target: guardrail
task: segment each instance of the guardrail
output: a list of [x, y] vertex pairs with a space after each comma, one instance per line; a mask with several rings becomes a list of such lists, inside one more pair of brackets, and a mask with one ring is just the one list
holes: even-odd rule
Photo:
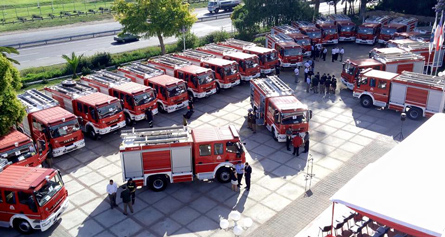
[[[122, 29], [118, 29], [114, 30], [99, 32], [85, 34], [79, 35], [69, 36], [57, 38], [54, 38], [43, 40], [29, 42], [17, 43], [18, 44], [3, 45], [3, 47], [13, 47], [17, 49], [32, 47], [40, 46], [45, 45], [65, 42], [72, 41], [94, 38], [107, 36], [114, 35], [122, 31]], [[197, 22], [203, 22], [215, 20], [220, 19], [229, 18], [231, 14], [231, 13], [223, 13], [225, 14], [220, 14], [198, 18]]]

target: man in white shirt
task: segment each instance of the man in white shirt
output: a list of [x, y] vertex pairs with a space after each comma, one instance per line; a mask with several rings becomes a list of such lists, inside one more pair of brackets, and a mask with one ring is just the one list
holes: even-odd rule
[[309, 93], [310, 89], [311, 81], [311, 77], [308, 75], [306, 79], [306, 92]]
[[295, 83], [298, 83], [299, 81], [299, 67], [297, 67], [294, 69], [295, 79]]
[[304, 72], [304, 79], [306, 79], [308, 75], [309, 71], [309, 66], [307, 67], [305, 67]]
[[110, 202], [111, 209], [114, 209], [112, 208], [117, 207], [116, 200], [117, 187], [116, 182], [115, 184], [113, 180], [110, 180], [110, 181], [106, 188]]
[[331, 50], [331, 61], [334, 62], [336, 53], [336, 49], [334, 46]]
[[344, 48], [342, 46], [341, 49], [339, 51], [340, 58], [340, 62], [342, 62], [344, 52]]
[[326, 59], [326, 56], [328, 52], [327, 48], [325, 47], [323, 47], [322, 56], [323, 54], [323, 61], [327, 60]]
[[304, 65], [306, 69], [307, 68], [310, 66], [309, 61], [306, 61]]

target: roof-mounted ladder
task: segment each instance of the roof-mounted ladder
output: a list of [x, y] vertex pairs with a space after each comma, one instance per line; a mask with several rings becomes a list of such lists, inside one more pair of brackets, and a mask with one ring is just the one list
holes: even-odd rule
[[216, 58], [216, 56], [205, 52], [200, 51], [193, 49], [189, 50], [187, 50], [182, 53], [185, 56], [199, 60], [208, 60], [212, 58]]
[[184, 59], [176, 58], [170, 55], [162, 55], [164, 56], [159, 56], [151, 58], [150, 61], [157, 62], [155, 63], [160, 63], [168, 65], [172, 67], [181, 67], [189, 65], [191, 65], [192, 64], [188, 61]]
[[208, 44], [201, 48], [211, 51], [216, 52], [223, 54], [224, 53], [228, 53], [239, 52], [237, 51], [239, 50], [235, 49], [225, 46], [219, 45], [212, 43], [210, 44]]
[[123, 139], [125, 145], [132, 145], [130, 144], [138, 145], [161, 144], [171, 143], [186, 142], [190, 140], [190, 134], [186, 127], [160, 127], [158, 128], [134, 129], [130, 130], [126, 130], [121, 132], [121, 136]]
[[26, 108], [28, 112], [41, 110], [44, 109], [56, 106], [58, 105], [58, 102], [54, 99], [49, 97], [43, 93], [35, 89], [31, 89], [20, 95], [18, 95], [18, 97], [24, 105]]

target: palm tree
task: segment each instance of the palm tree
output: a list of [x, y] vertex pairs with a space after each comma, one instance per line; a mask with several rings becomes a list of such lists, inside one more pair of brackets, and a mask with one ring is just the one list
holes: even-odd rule
[[78, 56], [77, 57], [73, 51], [70, 59], [70, 57], [66, 55], [62, 55], [62, 59], [63, 57], [67, 62], [67, 63], [71, 68], [73, 72], [73, 79], [77, 78], [77, 73], [76, 75], [77, 69], [77, 68], [81, 59], [83, 56], [83, 54]]
[[19, 54], [19, 51], [16, 49], [12, 47], [0, 47], [0, 54], [4, 57], [11, 62], [16, 64], [19, 65], [21, 64], [16, 60], [8, 57], [7, 56], [6, 54]]

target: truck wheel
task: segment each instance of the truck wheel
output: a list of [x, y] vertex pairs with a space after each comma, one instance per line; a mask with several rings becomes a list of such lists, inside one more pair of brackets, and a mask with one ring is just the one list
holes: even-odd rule
[[156, 192], [162, 191], [165, 190], [168, 184], [168, 181], [164, 175], [158, 175], [149, 178], [149, 185], [152, 190]]
[[162, 113], [166, 113], [166, 112], [163, 105], [159, 103], [158, 106], [159, 112]]
[[419, 109], [415, 108], [411, 108], [408, 112], [407, 116], [411, 119], [413, 120], [417, 120], [421, 118], [419, 117], [422, 117], [422, 111]]
[[133, 125], [133, 121], [132, 121], [130, 116], [126, 113], [124, 115], [125, 117], [126, 125], [129, 126]]
[[220, 9], [218, 8], [214, 10], [214, 13], [217, 14], [218, 13]]
[[28, 222], [28, 221], [21, 219], [15, 219], [13, 223], [15, 229], [21, 233], [22, 234], [31, 234], [33, 232], [33, 228], [32, 227]]
[[366, 108], [370, 108], [371, 107], [373, 103], [372, 104], [372, 99], [368, 96], [363, 96], [360, 98], [360, 102], [362, 106]]
[[228, 183], [230, 180], [230, 169], [226, 167], [219, 168], [216, 174], [216, 177], [219, 182], [224, 183]]
[[216, 84], [216, 92], [218, 95], [221, 91], [220, 85], [217, 83]]
[[276, 142], [277, 140], [278, 142], [278, 138], [276, 132], [274, 128], [272, 128], [272, 136]]
[[97, 134], [93, 128], [89, 126], [87, 129], [88, 136], [92, 139], [95, 140], [97, 139]]

